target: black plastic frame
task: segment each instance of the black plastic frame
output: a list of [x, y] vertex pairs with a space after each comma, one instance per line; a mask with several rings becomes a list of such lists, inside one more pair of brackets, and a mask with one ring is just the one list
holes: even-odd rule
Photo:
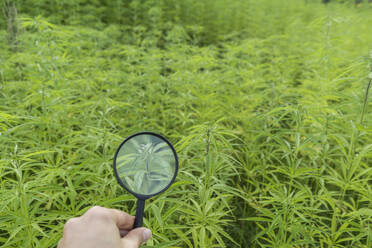
[[[126, 138], [119, 146], [116, 151], [115, 156], [114, 154], [113, 165], [114, 173], [117, 181], [120, 185], [130, 193], [140, 200], [145, 200], [150, 198], [163, 192], [169, 188], [172, 184], [177, 176], [179, 164], [178, 157], [176, 151], [173, 146], [166, 138], [159, 134], [153, 132], [147, 131], [143, 131], [145, 132], [139, 132], [132, 135]], [[121, 148], [127, 141], [136, 136], [142, 135], [146, 135], [144, 134], [156, 136], [164, 141], [169, 145], [172, 150], [175, 157], [176, 166], [174, 175], [169, 184], [160, 191], [150, 195], [144, 195], [136, 193], [127, 188], [121, 180], [117, 172], [116, 165], [116, 160], [119, 152]]]

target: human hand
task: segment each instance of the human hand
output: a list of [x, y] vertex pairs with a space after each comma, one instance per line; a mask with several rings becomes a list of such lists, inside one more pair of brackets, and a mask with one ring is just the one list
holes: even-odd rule
[[150, 230], [146, 228], [138, 228], [132, 229], [135, 217], [118, 210], [96, 206], [91, 208], [82, 216], [68, 220], [65, 225], [62, 239], [59, 241], [58, 248], [137, 248], [149, 239], [152, 235]]

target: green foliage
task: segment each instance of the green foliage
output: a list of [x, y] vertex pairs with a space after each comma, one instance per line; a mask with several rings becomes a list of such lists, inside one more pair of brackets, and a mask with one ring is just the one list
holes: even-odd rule
[[[33, 18], [40, 15], [46, 17], [48, 21], [55, 24], [82, 25], [102, 30], [109, 25], [116, 24], [118, 29], [122, 31], [121, 38], [126, 38], [125, 42], [136, 42], [132, 38], [153, 39], [158, 47], [163, 47], [166, 40], [173, 37], [176, 29], [178, 34], [182, 34], [180, 38], [201, 46], [217, 43], [221, 41], [257, 37], [266, 37], [274, 34], [283, 34], [285, 26], [293, 20], [289, 16], [296, 16], [300, 13], [308, 20], [321, 16], [317, 12], [324, 13], [329, 9], [337, 9], [341, 6], [335, 2], [328, 5], [311, 3], [312, 1], [301, 0], [297, 1], [290, 0], [286, 2], [266, 0], [257, 1], [249, 0], [238, 1], [234, 0], [186, 0], [182, 1], [176, 0], [97, 0], [93, 1], [79, 0], [15, 0], [20, 13]], [[313, 5], [317, 5], [315, 12]], [[349, 6], [346, 2], [344, 7]], [[362, 6], [367, 8], [367, 4]]]
[[175, 184], [162, 194], [147, 201], [144, 224], [152, 229], [154, 236], [147, 246], [163, 247], [372, 247], [372, 169], [372, 116], [368, 77], [372, 66], [371, 10], [367, 7], [353, 8], [302, 1], [207, 1], [164, 1], [88, 1], [59, 1], [47, 6], [47, 1], [19, 1], [21, 30], [18, 51], [12, 52], [6, 41], [6, 30], [0, 30], [0, 211], [0, 246], [5, 247], [52, 247], [57, 244], [67, 219], [82, 214], [94, 204], [135, 213], [135, 199], [116, 184], [112, 169], [113, 154], [123, 138], [135, 132], [149, 130], [162, 133], [174, 143], [180, 159], [180, 171]]

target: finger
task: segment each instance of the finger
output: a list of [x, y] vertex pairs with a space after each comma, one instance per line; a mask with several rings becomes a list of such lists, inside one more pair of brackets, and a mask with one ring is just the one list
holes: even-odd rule
[[127, 230], [119, 230], [121, 238], [122, 237], [123, 237], [128, 234], [129, 231]]
[[150, 230], [146, 228], [136, 228], [132, 230], [125, 236], [125, 237], [121, 239], [122, 241], [123, 247], [128, 248], [137, 248], [142, 244], [146, 242], [147, 240], [151, 238], [152, 234]]
[[62, 248], [63, 246], [63, 239], [64, 238], [60, 239], [58, 243], [57, 248]]
[[84, 218], [89, 219], [93, 218], [94, 219], [100, 219], [106, 221], [112, 221], [116, 224], [119, 229], [132, 229], [135, 217], [130, 215], [126, 213], [115, 209], [112, 209], [96, 206], [91, 208], [83, 215]]
[[130, 215], [127, 213], [114, 209], [108, 209], [111, 211], [113, 219], [119, 229], [132, 229], [135, 219], [135, 217]]

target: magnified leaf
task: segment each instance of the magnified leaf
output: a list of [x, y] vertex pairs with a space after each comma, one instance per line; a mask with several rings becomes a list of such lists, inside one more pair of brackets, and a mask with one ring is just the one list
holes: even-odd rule
[[138, 135], [133, 137], [125, 143], [122, 146], [118, 154], [116, 163], [117, 167], [117, 171], [123, 183], [131, 190], [136, 193], [144, 195], [150, 195], [159, 192], [169, 184], [173, 177], [175, 172], [176, 163], [173, 151], [169, 145], [164, 141], [156, 136], [147, 134], [145, 135]]

